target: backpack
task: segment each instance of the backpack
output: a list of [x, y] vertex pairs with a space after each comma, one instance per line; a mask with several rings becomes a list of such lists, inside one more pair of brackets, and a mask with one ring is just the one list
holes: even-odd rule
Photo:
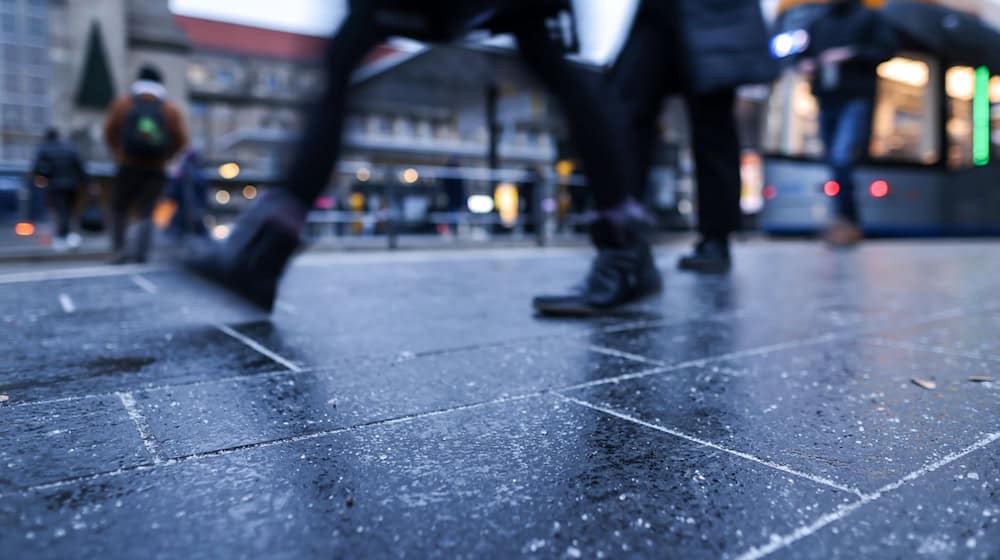
[[164, 158], [168, 156], [171, 143], [163, 109], [163, 101], [159, 99], [148, 100], [140, 96], [135, 96], [132, 108], [127, 116], [123, 138], [123, 146], [126, 156], [149, 158]]

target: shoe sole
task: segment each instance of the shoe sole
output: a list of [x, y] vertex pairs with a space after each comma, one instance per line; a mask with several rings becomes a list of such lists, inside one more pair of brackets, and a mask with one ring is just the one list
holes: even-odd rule
[[719, 274], [728, 273], [731, 269], [731, 264], [720, 265], [694, 264], [680, 262], [682, 263], [678, 263], [678, 269], [683, 271], [700, 273]]

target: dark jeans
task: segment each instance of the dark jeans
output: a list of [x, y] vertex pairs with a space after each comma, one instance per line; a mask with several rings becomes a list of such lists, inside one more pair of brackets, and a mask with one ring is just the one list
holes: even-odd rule
[[856, 224], [859, 220], [856, 198], [856, 188], [854, 175], [857, 162], [867, 154], [871, 139], [872, 101], [866, 98], [855, 98], [843, 100], [821, 99], [820, 104], [820, 120], [821, 134], [826, 150], [826, 160], [832, 172], [833, 178], [840, 186], [840, 190], [835, 199], [835, 212], [838, 217]]
[[77, 202], [78, 196], [77, 190], [73, 189], [61, 189], [57, 190], [51, 190], [48, 194], [49, 203], [55, 214], [57, 228], [56, 233], [57, 237], [64, 238], [70, 233], [70, 225], [72, 214]]
[[[622, 133], [615, 132], [613, 116], [607, 112], [605, 100], [598, 90], [603, 86], [595, 80], [588, 81], [585, 73], [565, 62], [561, 46], [551, 39], [543, 21], [529, 21], [515, 33], [523, 60], [536, 76], [557, 98], [566, 114], [573, 137], [600, 207], [613, 207], [625, 200], [626, 192], [619, 186], [632, 184], [634, 170], [620, 154], [624, 147]], [[366, 55], [383, 37], [366, 2], [353, 4], [351, 13], [329, 43], [325, 59], [326, 83], [323, 93], [311, 108], [304, 133], [285, 174], [285, 188], [309, 207], [326, 187], [341, 150], [341, 138], [352, 73]]]
[[664, 28], [664, 19], [640, 13], [624, 48], [609, 77], [612, 87], [633, 132], [634, 160], [640, 176], [631, 193], [636, 200], [643, 201], [646, 195], [654, 150], [659, 142], [659, 117], [664, 98], [671, 94], [683, 93], [689, 113], [698, 191], [698, 223], [701, 234], [706, 237], [724, 237], [740, 228], [741, 222], [740, 196], [741, 188], [740, 165], [740, 147], [734, 112], [735, 92], [731, 90], [706, 93], [694, 93], [686, 91], [683, 49], [679, 45], [677, 33]]
[[165, 175], [163, 170], [137, 167], [121, 166], [118, 171], [112, 197], [112, 247], [115, 252], [121, 254], [125, 249], [125, 241], [130, 212], [134, 211], [140, 221], [140, 232], [137, 245], [131, 257], [143, 261], [147, 258], [153, 232], [152, 214], [165, 183]]

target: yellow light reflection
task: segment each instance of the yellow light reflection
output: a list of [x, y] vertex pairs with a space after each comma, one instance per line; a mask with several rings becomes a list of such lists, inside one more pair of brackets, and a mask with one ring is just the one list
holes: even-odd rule
[[884, 79], [916, 87], [923, 87], [927, 85], [929, 80], [929, 67], [925, 62], [901, 57], [896, 57], [879, 65], [877, 71], [878, 75]]
[[413, 168], [408, 168], [402, 172], [401, 177], [402, 182], [407, 184], [411, 184], [416, 183], [419, 179], [419, 174], [417, 170]]
[[964, 101], [971, 101], [975, 94], [975, 71], [972, 67], [958, 66], [949, 69], [946, 74], [946, 90], [949, 97]]
[[519, 194], [516, 185], [506, 182], [498, 185], [495, 190], [494, 197], [494, 204], [504, 225], [511, 226], [517, 221], [519, 210]]
[[229, 203], [231, 199], [231, 196], [229, 192], [224, 190], [220, 190], [216, 192], [215, 197], [216, 202], [221, 205], [225, 205]]
[[240, 169], [239, 165], [233, 162], [223, 164], [219, 167], [218, 172], [220, 177], [226, 180], [230, 180], [234, 179], [238, 177], [240, 173]]

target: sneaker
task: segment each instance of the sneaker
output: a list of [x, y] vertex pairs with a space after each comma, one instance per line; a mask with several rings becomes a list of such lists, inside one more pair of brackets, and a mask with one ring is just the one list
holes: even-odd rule
[[75, 232], [70, 232], [66, 238], [66, 243], [68, 247], [71, 251], [79, 250], [82, 245], [82, 236]]
[[66, 238], [60, 237], [54, 237], [52, 241], [52, 248], [54, 252], [59, 253], [63, 253], [69, 250], [69, 245]]

